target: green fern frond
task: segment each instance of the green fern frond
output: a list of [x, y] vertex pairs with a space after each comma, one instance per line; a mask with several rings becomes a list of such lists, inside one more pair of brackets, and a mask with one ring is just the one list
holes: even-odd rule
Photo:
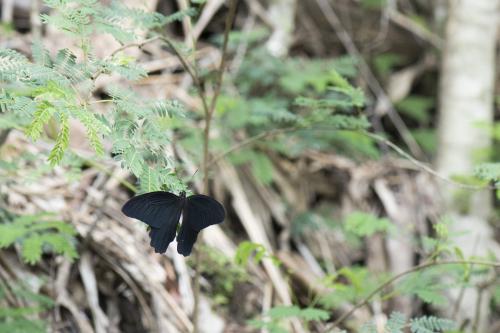
[[147, 76], [147, 73], [144, 68], [143, 68], [136, 64], [132, 63], [127, 63], [123, 64], [109, 64], [109, 69], [115, 72], [124, 78], [128, 80], [134, 81], [143, 78]]
[[42, 253], [42, 247], [44, 243], [42, 238], [38, 235], [35, 234], [25, 239], [22, 244], [22, 256], [24, 261], [29, 264], [34, 264], [40, 261]]
[[483, 163], [479, 165], [474, 169], [474, 175], [482, 180], [492, 181], [495, 182], [499, 182], [500, 180], [500, 163]]
[[266, 154], [255, 152], [251, 160], [251, 166], [252, 172], [256, 179], [263, 184], [267, 185], [271, 183], [273, 179], [274, 172], [274, 168], [273, 164]]
[[77, 258], [78, 254], [74, 245], [73, 241], [69, 238], [68, 238], [66, 234], [60, 233], [45, 233], [40, 236], [43, 243], [47, 245], [53, 253], [63, 255], [72, 260]]
[[368, 120], [365, 116], [355, 117], [356, 116], [338, 115], [333, 115], [324, 122], [325, 126], [329, 126], [331, 128], [336, 128], [337, 130], [341, 130], [356, 131], [365, 130], [371, 126], [370, 122]]
[[178, 117], [185, 117], [185, 110], [183, 105], [176, 100], [158, 100], [150, 103], [149, 107], [152, 112], [160, 117], [167, 117], [167, 116], [171, 118], [175, 116]]
[[29, 65], [29, 60], [22, 54], [11, 49], [0, 48], [0, 72], [3, 76], [4, 73], [15, 73], [24, 68], [28, 63]]
[[321, 309], [313, 308], [308, 307], [301, 310], [301, 312], [299, 316], [300, 317], [309, 322], [312, 321], [324, 321], [329, 319], [330, 317], [330, 313], [326, 311]]
[[346, 231], [354, 234], [361, 237], [370, 236], [377, 232], [390, 232], [394, 230], [394, 226], [388, 219], [384, 218], [379, 218], [372, 214], [361, 212], [353, 212], [346, 217], [344, 226]]
[[14, 116], [16, 115], [10, 114], [2, 114], [4, 115], [0, 115], [0, 129], [9, 129], [16, 128], [18, 125], [17, 117]]
[[53, 82], [61, 87], [68, 87], [71, 85], [71, 81], [65, 76], [53, 69], [48, 67], [34, 64], [29, 66], [27, 70], [24, 74], [20, 79], [22, 82], [36, 86], [40, 86], [48, 84], [49, 82]]
[[107, 92], [113, 100], [113, 104], [114, 104], [117, 112], [130, 112], [130, 110], [139, 111], [140, 116], [144, 111], [140, 104], [140, 99], [135, 92], [131, 89], [125, 87], [117, 86], [112, 86], [107, 89]]
[[[41, 308], [39, 307], [21, 307], [19, 308], [0, 308], [0, 318], [13, 317], [22, 317], [26, 315], [29, 315], [34, 314], [40, 312]], [[17, 297], [17, 292], [16, 295]]]
[[[13, 99], [13, 103], [9, 106], [9, 111], [11, 111], [16, 115], [22, 118], [26, 118], [31, 117], [32, 114], [36, 111], [37, 107], [37, 106], [36, 102], [32, 99], [27, 97], [21, 96], [17, 96]], [[1, 102], [1, 97], [0, 99], [0, 104]]]
[[145, 165], [144, 169], [142, 172], [140, 179], [140, 184], [141, 192], [150, 192], [157, 191], [161, 190], [159, 173], [157, 172], [155, 168], [151, 168], [150, 166]]
[[404, 330], [406, 326], [407, 320], [406, 316], [403, 314], [399, 312], [392, 312], [386, 325], [386, 332], [389, 333], [404, 333]]
[[242, 241], [239, 245], [236, 251], [236, 254], [234, 259], [236, 264], [242, 266], [246, 266], [248, 263], [250, 258], [253, 256], [254, 262], [258, 264], [262, 259], [269, 256], [268, 252], [263, 245], [257, 243], [246, 241]]
[[17, 333], [24, 333], [28, 332], [33, 333], [46, 333], [47, 329], [45, 323], [40, 320], [26, 319], [22, 318], [20, 319], [16, 319], [4, 322], [0, 322], [0, 332]]
[[448, 302], [443, 292], [450, 287], [450, 282], [443, 283], [442, 277], [444, 273], [452, 277], [454, 273], [457, 279], [460, 279], [463, 267], [459, 266], [454, 267], [450, 267], [445, 271], [440, 267], [431, 268], [421, 272], [417, 272], [408, 276], [398, 284], [398, 289], [401, 293], [409, 295], [415, 295], [423, 301], [437, 306], [444, 305]]
[[94, 26], [97, 32], [102, 33], [108, 33], [120, 43], [125, 44], [134, 40], [136, 36], [133, 32], [125, 30], [124, 28], [114, 24], [109, 18], [103, 18], [101, 22], [95, 22]]
[[137, 177], [141, 177], [142, 174], [145, 168], [146, 163], [145, 162], [143, 157], [140, 151], [134, 148], [136, 147], [131, 147], [131, 148], [125, 151], [123, 155], [122, 154], [125, 164], [125, 166], [132, 171], [133, 174]]
[[370, 321], [370, 322], [363, 324], [359, 332], [360, 333], [379, 333], [377, 327], [373, 321]]
[[267, 314], [271, 319], [276, 320], [285, 319], [283, 318], [297, 317], [300, 315], [301, 311], [300, 307], [294, 306], [275, 306], [268, 311]]
[[88, 140], [95, 151], [98, 155], [104, 155], [104, 148], [101, 139], [101, 134], [109, 134], [110, 132], [109, 128], [104, 124], [91, 112], [84, 108], [75, 108], [71, 110], [72, 114], [85, 126]]
[[[51, 8], [58, 9], [64, 9], [64, 7], [70, 4], [78, 1], [72, 0], [44, 0], [44, 4]], [[97, 0], [82, 0], [78, 2], [86, 5], [90, 5], [93, 4], [97, 2]]]
[[197, 14], [197, 10], [196, 9], [191, 7], [184, 10], [182, 10], [170, 15], [165, 18], [163, 23], [167, 24], [170, 23], [177, 21], [181, 21], [186, 17], [191, 17], [196, 15]]
[[[47, 327], [43, 321], [35, 319], [37, 314], [47, 310], [54, 305], [54, 301], [48, 297], [41, 294], [36, 293], [29, 290], [29, 286], [25, 285], [21, 282], [19, 282], [22, 286], [13, 285], [10, 283], [9, 289], [18, 300], [25, 305], [18, 307], [6, 306], [0, 307], [0, 332], [11, 333], [24, 333], [28, 332], [33, 333], [47, 333]], [[3, 293], [2, 284], [0, 284], [0, 301], [2, 301]]]
[[[25, 232], [24, 228], [20, 228], [16, 226], [11, 226], [13, 227], [9, 230], [5, 230], [5, 232], [0, 235], [0, 248], [4, 248], [9, 246], [14, 243], [14, 242], [25, 234]], [[0, 226], [0, 230], [6, 229], [5, 228], [5, 227], [1, 225]]]
[[5, 89], [1, 89], [3, 90], [0, 90], [0, 112], [6, 113], [11, 107], [15, 100]]
[[49, 1], [52, 8], [57, 9], [57, 13], [52, 13], [51, 15], [41, 14], [42, 22], [53, 25], [58, 29], [74, 37], [83, 38], [88, 36], [95, 30], [92, 24], [94, 16], [97, 15], [100, 5], [95, 1], [84, 0], [80, 1]]
[[26, 135], [34, 140], [39, 139], [43, 131], [43, 126], [49, 122], [56, 110], [53, 105], [47, 102], [42, 102], [37, 105], [37, 108], [34, 114], [34, 117], [30, 125], [26, 129]]
[[60, 117], [60, 130], [57, 136], [55, 144], [49, 155], [48, 160], [52, 166], [54, 166], [60, 163], [69, 144], [69, 122], [68, 117], [65, 113], [61, 113], [59, 119]]
[[446, 319], [439, 318], [431, 316], [422, 316], [424, 317], [415, 318], [410, 321], [410, 329], [412, 333], [438, 333], [447, 331], [455, 329], [456, 325], [453, 321]]
[[107, 12], [109, 16], [115, 17], [118, 19], [125, 17], [128, 19], [133, 21], [135, 26], [139, 27], [143, 29], [151, 29], [155, 28], [160, 27], [166, 23], [167, 17], [157, 12], [148, 12], [139, 8], [133, 8], [125, 6], [121, 2], [117, 1], [113, 1]]
[[71, 82], [76, 83], [80, 82], [86, 79], [90, 78], [90, 73], [84, 71], [79, 63], [77, 65], [76, 56], [68, 49], [63, 49], [58, 51], [56, 58], [54, 62], [54, 69], [68, 78]]
[[172, 166], [167, 164], [167, 167], [163, 169], [160, 169], [159, 174], [159, 178], [162, 189], [172, 192], [179, 193], [183, 191], [189, 193], [189, 190], [187, 186], [175, 173], [175, 171]]
[[44, 48], [44, 47], [41, 41], [35, 41], [32, 45], [32, 56], [35, 63], [41, 66], [47, 67], [51, 67], [52, 65], [52, 61], [48, 50]]
[[54, 253], [62, 254], [71, 259], [76, 258], [77, 254], [72, 235], [76, 235], [76, 230], [71, 226], [61, 221], [53, 220], [49, 214], [38, 214], [19, 217], [8, 223], [0, 224], [0, 248], [4, 248], [10, 246], [15, 243], [21, 244], [21, 253], [24, 261], [28, 263], [33, 264], [39, 261], [43, 252], [50, 249]]
[[20, 283], [21, 285], [13, 287], [12, 290], [16, 297], [23, 299], [27, 303], [36, 303], [39, 309], [48, 309], [54, 306], [55, 304], [54, 300], [51, 298], [42, 294], [33, 291], [28, 288], [22, 283]]

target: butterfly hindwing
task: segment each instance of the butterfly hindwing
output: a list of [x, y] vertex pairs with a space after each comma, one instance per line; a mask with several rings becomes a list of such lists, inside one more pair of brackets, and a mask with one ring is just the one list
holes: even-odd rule
[[189, 256], [191, 253], [194, 244], [197, 238], [199, 232], [193, 229], [186, 223], [182, 223], [180, 230], [177, 236], [177, 252], [185, 256]]
[[151, 228], [149, 234], [151, 239], [150, 244], [155, 250], [156, 253], [165, 253], [169, 245], [174, 239], [176, 235], [176, 231], [178, 223], [180, 218], [181, 210], [177, 210], [176, 215], [171, 216], [167, 222], [159, 229], [155, 228]]
[[225, 217], [225, 212], [223, 207], [219, 202], [212, 198], [204, 195], [194, 195], [187, 198], [186, 206], [183, 212], [183, 221], [179, 232], [177, 236], [177, 252], [185, 256], [190, 255], [194, 244], [200, 231], [209, 226], [215, 224], [222, 223]]
[[183, 199], [173, 193], [157, 191], [159, 192], [151, 192], [136, 196], [128, 201], [122, 208], [122, 212], [129, 217], [139, 219], [153, 228], [160, 229], [166, 223], [173, 223], [177, 224], [179, 218], [175, 221], [170, 221], [172, 216], [180, 215], [182, 208]]

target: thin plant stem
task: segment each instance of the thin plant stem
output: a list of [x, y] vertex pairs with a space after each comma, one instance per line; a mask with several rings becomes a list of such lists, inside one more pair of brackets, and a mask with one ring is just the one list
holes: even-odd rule
[[[228, 55], [227, 50], [229, 35], [236, 13], [237, 0], [232, 0], [230, 3], [229, 12], [226, 18], [224, 34], [224, 40], [222, 50], [221, 61], [217, 73], [214, 94], [208, 107], [207, 99], [199, 79], [198, 75], [192, 75], [193, 80], [198, 87], [199, 93], [202, 100], [205, 113], [205, 121], [203, 141], [203, 162], [202, 166], [203, 178], [203, 187], [204, 193], [208, 194], [209, 190], [209, 161], [210, 153], [209, 148], [211, 124], [213, 115], [215, 110], [216, 102], [221, 91], [223, 78]], [[193, 291], [194, 295], [193, 321], [194, 333], [199, 333], [199, 302], [200, 294], [201, 256], [201, 252], [195, 247], [195, 273]]]
[[364, 131], [361, 133], [375, 140], [383, 143], [392, 149], [398, 154], [405, 158], [420, 169], [430, 174], [439, 179], [448, 183], [464, 189], [472, 190], [493, 189], [498, 189], [498, 186], [494, 186], [474, 185], [466, 184], [455, 181], [441, 174], [437, 171], [433, 169], [423, 162], [418, 160], [394, 143], [377, 134]]

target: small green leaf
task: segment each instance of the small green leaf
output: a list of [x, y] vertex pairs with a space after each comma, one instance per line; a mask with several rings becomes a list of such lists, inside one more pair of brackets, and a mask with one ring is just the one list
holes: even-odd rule
[[353, 212], [346, 217], [344, 226], [346, 231], [350, 232], [356, 235], [361, 237], [370, 236], [377, 232], [391, 232], [394, 230], [394, 226], [388, 219], [384, 218], [378, 218], [371, 214], [360, 212]]
[[263, 245], [247, 241], [242, 241], [239, 245], [236, 251], [235, 260], [234, 258], [236, 264], [242, 266], [246, 266], [252, 254], [256, 254], [255, 255], [254, 259], [257, 264], [267, 255], [267, 251]]
[[324, 310], [313, 308], [306, 308], [301, 310], [300, 317], [304, 318], [307, 321], [323, 321], [328, 320], [330, 316], [329, 312]]
[[256, 178], [264, 184], [270, 184], [273, 179], [274, 168], [272, 163], [270, 159], [266, 155], [262, 153], [254, 153], [252, 161], [251, 159], [252, 171]]
[[270, 309], [267, 314], [274, 320], [276, 320], [293, 317], [298, 317], [301, 313], [301, 311], [299, 307], [295, 306], [277, 306]]
[[22, 250], [22, 256], [25, 261], [30, 264], [34, 264], [40, 260], [42, 253], [42, 248], [43, 242], [42, 238], [37, 235], [34, 235], [24, 240]]

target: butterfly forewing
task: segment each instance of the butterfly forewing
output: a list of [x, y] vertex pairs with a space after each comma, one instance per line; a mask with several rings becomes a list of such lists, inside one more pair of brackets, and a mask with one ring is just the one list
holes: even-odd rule
[[[145, 194], [139, 195], [129, 200], [122, 208], [122, 212], [129, 217], [139, 219], [153, 228], [160, 229], [168, 221], [173, 220], [170, 218], [181, 214], [183, 199], [175, 194], [167, 192], [151, 192]], [[179, 219], [177, 218], [176, 225]]]
[[199, 231], [211, 225], [222, 223], [225, 217], [225, 211], [222, 205], [214, 199], [208, 196], [198, 194], [188, 197], [185, 210], [185, 216], [182, 223], [187, 222], [193, 230]]

